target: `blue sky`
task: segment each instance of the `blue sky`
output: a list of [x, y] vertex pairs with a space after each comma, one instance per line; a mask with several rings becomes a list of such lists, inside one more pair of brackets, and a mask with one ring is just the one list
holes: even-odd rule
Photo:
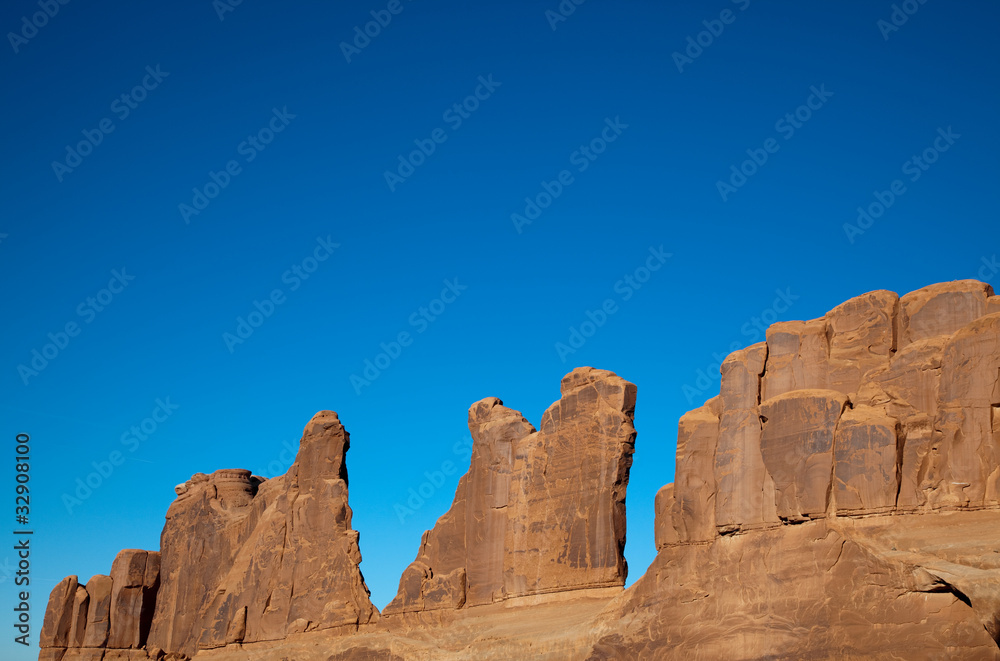
[[[443, 2], [141, 3], [67, 3], [27, 28], [40, 4], [18, 0], [0, 8], [5, 131], [0, 134], [0, 267], [3, 303], [0, 438], [31, 437], [31, 596], [34, 646], [49, 590], [64, 575], [106, 573], [119, 548], [155, 549], [174, 485], [196, 473], [237, 466], [273, 476], [316, 410], [335, 409], [352, 435], [350, 496], [373, 602], [385, 606], [426, 530], [447, 508], [468, 461], [466, 408], [481, 397], [498, 396], [537, 425], [565, 373], [582, 364], [609, 369], [638, 384], [636, 455], [628, 495], [630, 581], [653, 559], [653, 495], [672, 478], [677, 418], [718, 391], [717, 357], [762, 338], [761, 320], [813, 318], [851, 296], [882, 287], [903, 293], [936, 281], [996, 277], [998, 165], [996, 3], [920, 3], [838, 2], [582, 2], [531, 1], [482, 4]], [[402, 522], [396, 507], [448, 462], [460, 467]], [[9, 614], [15, 597], [13, 543], [0, 550], [0, 607]], [[111, 460], [118, 462], [88, 497], [67, 508], [63, 496]], [[6, 635], [0, 642], [5, 658], [34, 658]], [[388, 363], [377, 356], [403, 333], [408, 341]], [[13, 511], [14, 468], [8, 464], [5, 489]], [[607, 304], [601, 326], [581, 326]], [[386, 366], [368, 379], [366, 359]]]

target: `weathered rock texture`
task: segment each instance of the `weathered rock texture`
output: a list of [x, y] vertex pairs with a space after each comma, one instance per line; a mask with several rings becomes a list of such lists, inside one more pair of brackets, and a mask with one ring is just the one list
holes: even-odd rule
[[76, 576], [70, 576], [60, 582], [51, 593], [39, 641], [42, 652], [39, 658], [53, 660], [104, 659], [105, 648], [117, 650], [141, 650], [146, 645], [158, 588], [160, 583], [160, 553], [137, 550], [122, 550], [112, 564], [111, 576], [95, 575], [85, 586], [79, 584]]
[[[675, 483], [662, 489], [656, 500], [657, 558], [648, 573], [607, 609], [603, 625], [607, 633], [594, 647], [592, 659], [617, 658], [998, 658], [996, 639], [1000, 633], [1000, 534], [991, 527], [1000, 522], [997, 507], [1000, 472], [1000, 313], [990, 313], [992, 288], [980, 282], [962, 281], [931, 286], [903, 296], [880, 290], [849, 300], [818, 320], [777, 323], [767, 330], [767, 342], [732, 354], [722, 365], [721, 396], [680, 419]], [[913, 531], [904, 545], [886, 542], [886, 532]], [[691, 456], [692, 441], [699, 457], [715, 456], [714, 465]], [[715, 522], [706, 515], [714, 503]]]
[[538, 432], [518, 412], [505, 407], [498, 398], [483, 399], [470, 407], [468, 425], [474, 441], [470, 470], [460, 481], [452, 507], [423, 538], [415, 561], [404, 571], [396, 598], [383, 610], [384, 615], [484, 605], [516, 597], [572, 590], [623, 585], [628, 571], [625, 561], [625, 496], [636, 434], [632, 423], [637, 387], [608, 371], [581, 367], [562, 378], [560, 399], [545, 412]]
[[355, 626], [369, 622], [376, 614], [359, 569], [361, 558], [357, 532], [351, 529], [351, 510], [348, 504], [346, 454], [350, 438], [334, 412], [323, 412], [316, 415], [305, 429], [296, 461], [280, 481], [261, 485], [269, 504], [243, 545], [203, 615], [200, 647], [224, 646], [227, 637], [249, 642], [284, 638], [303, 619], [308, 630]]
[[[269, 503], [268, 494], [247, 470], [221, 470], [209, 475], [197, 473], [191, 479], [175, 488], [178, 496], [167, 511], [161, 542], [163, 580], [158, 596], [158, 608], [151, 631], [151, 645], [166, 650], [193, 655], [197, 647], [197, 639], [201, 635], [204, 612], [229, 569]], [[282, 477], [269, 482], [281, 482]]]
[[[999, 318], [988, 312], [993, 289], [973, 280], [929, 286], [902, 297], [880, 290], [847, 301], [818, 320], [776, 323], [768, 329], [766, 342], [731, 354], [722, 365], [721, 396], [682, 418], [678, 436], [678, 459], [671, 519], [680, 541], [708, 541], [706, 509], [714, 505], [716, 531], [723, 534], [822, 517], [833, 507], [840, 514], [884, 513], [902, 508], [972, 508], [997, 505], [1000, 468], [994, 415], [1000, 399], [997, 371], [1000, 367]], [[692, 438], [698, 457], [715, 456], [713, 470], [691, 457]]]
[[284, 476], [267, 481], [244, 470], [220, 470], [210, 475], [198, 474], [176, 488], [177, 500], [170, 506], [161, 539], [161, 552], [124, 551], [115, 559], [110, 577], [95, 576], [84, 589], [72, 576], [59, 583], [51, 595], [40, 642], [44, 659], [111, 658], [143, 659], [167, 653], [167, 659], [193, 657], [199, 649], [276, 639], [303, 631], [359, 626], [378, 617], [359, 569], [361, 559], [357, 532], [351, 529], [351, 511], [348, 505], [346, 455], [350, 438], [334, 412], [320, 412], [307, 424], [295, 461]]
[[[998, 512], [954, 513], [954, 517], [981, 517], [977, 520], [956, 521], [958, 531], [975, 530], [969, 538], [951, 540], [949, 550], [937, 538], [948, 525], [936, 520], [947, 515], [912, 516], [929, 524], [894, 539], [881, 539], [872, 527], [836, 525], [845, 519], [824, 519], [721, 537], [712, 543], [675, 545], [662, 549], [647, 572], [597, 618], [598, 637], [589, 656], [578, 657], [592, 660], [643, 659], [741, 660], [786, 659], [964, 659], [1000, 659], [1000, 652], [975, 607], [981, 601], [974, 598], [970, 608], [959, 575], [995, 599], [998, 569], [993, 548], [997, 540]], [[892, 529], [902, 524], [885, 522], [882, 526]]]
[[95, 577], [84, 587], [70, 576], [53, 589], [43, 627], [41, 659], [151, 659], [343, 661], [421, 659], [736, 659], [1000, 659], [1000, 305], [989, 286], [972, 280], [934, 285], [903, 296], [880, 290], [848, 300], [817, 320], [774, 323], [761, 343], [733, 353], [721, 365], [720, 394], [679, 420], [675, 479], [655, 495], [657, 557], [644, 576], [624, 591], [625, 494], [634, 445], [635, 386], [607, 371], [579, 368], [563, 378], [561, 399], [545, 411], [539, 431], [495, 397], [478, 401], [468, 412], [474, 444], [469, 472], [460, 480], [452, 506], [424, 536], [383, 618], [371, 607], [359, 570], [358, 534], [351, 530], [344, 456], [349, 440], [334, 413], [320, 413], [306, 429], [298, 457], [286, 476], [266, 481], [239, 470], [197, 476], [179, 488], [161, 539], [161, 552], [122, 551], [108, 577]]

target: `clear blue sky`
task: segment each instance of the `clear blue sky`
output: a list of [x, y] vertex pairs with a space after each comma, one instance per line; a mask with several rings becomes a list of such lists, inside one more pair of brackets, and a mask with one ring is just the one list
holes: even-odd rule
[[[68, 2], [33, 30], [37, 1], [15, 0], [0, 8], [4, 125], [0, 171], [3, 370], [0, 374], [0, 437], [8, 444], [0, 488], [13, 520], [14, 435], [31, 434], [31, 596], [34, 646], [49, 590], [64, 575], [106, 573], [119, 548], [155, 549], [174, 485], [196, 473], [241, 466], [269, 476], [285, 470], [280, 457], [316, 410], [335, 409], [351, 434], [350, 495], [373, 602], [385, 606], [426, 529], [447, 509], [465, 463], [466, 407], [484, 396], [498, 396], [537, 425], [565, 373], [579, 364], [609, 369], [638, 384], [636, 455], [628, 494], [630, 579], [640, 576], [653, 557], [653, 495], [673, 474], [677, 418], [719, 389], [714, 356], [763, 338], [753, 320], [813, 318], [851, 296], [882, 287], [902, 293], [935, 281], [996, 275], [982, 266], [998, 253], [997, 4], [930, 0], [891, 31], [892, 2], [867, 2], [585, 2], [557, 21], [558, 0], [490, 3], [442, 2], [365, 2], [244, 2], [223, 12], [209, 0], [161, 4]], [[460, 467], [401, 523], [394, 507], [450, 460]], [[62, 500], [115, 452], [119, 465], [70, 513]], [[0, 610], [12, 618], [15, 553], [6, 541], [0, 552]], [[410, 341], [370, 384], [351, 379], [404, 331]], [[254, 329], [239, 326], [276, 288], [278, 302]], [[0, 647], [5, 658], [29, 658], [5, 625]], [[580, 325], [609, 299], [612, 312], [598, 329]], [[389, 23], [347, 48], [374, 13]], [[858, 207], [889, 206], [857, 232]], [[569, 355], [571, 327], [593, 333]]]

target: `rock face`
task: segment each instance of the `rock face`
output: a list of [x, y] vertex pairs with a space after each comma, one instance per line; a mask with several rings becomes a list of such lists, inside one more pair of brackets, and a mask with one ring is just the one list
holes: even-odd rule
[[[1000, 474], [1000, 455], [996, 451], [996, 409], [1000, 403], [998, 316], [986, 313], [993, 295], [990, 286], [970, 280], [928, 286], [900, 298], [893, 292], [877, 291], [847, 301], [817, 320], [778, 323], [768, 329], [766, 342], [731, 354], [722, 365], [721, 396], [682, 418], [679, 431], [676, 481], [671, 519], [680, 541], [710, 540], [705, 511], [714, 503], [716, 530], [722, 534], [823, 517], [832, 506], [840, 515], [883, 513], [900, 508], [971, 508], [999, 504], [996, 484]], [[693, 438], [697, 457], [715, 456], [711, 471], [703, 459], [690, 459]]]
[[400, 578], [398, 593], [381, 616], [369, 602], [347, 498], [345, 455], [350, 439], [334, 413], [321, 412], [308, 424], [296, 459], [286, 475], [267, 481], [237, 469], [196, 475], [182, 486], [168, 513], [159, 553], [128, 550], [116, 557], [109, 576], [95, 576], [84, 587], [71, 575], [51, 593], [42, 631], [40, 659], [51, 661], [180, 660], [193, 656], [205, 661], [421, 659], [735, 659], [1000, 659], [1000, 305], [989, 286], [973, 280], [933, 285], [902, 296], [879, 290], [849, 300], [818, 319], [773, 324], [765, 341], [733, 353], [721, 364], [720, 394], [679, 420], [675, 477], [655, 495], [655, 560], [643, 577], [625, 591], [625, 497], [634, 446], [635, 386], [607, 371], [579, 367], [562, 379], [560, 399], [545, 412], [538, 430], [494, 396], [473, 403], [467, 419], [474, 442], [469, 472], [461, 478], [451, 507], [421, 539], [416, 558]]
[[280, 482], [260, 485], [268, 504], [218, 587], [203, 616], [199, 646], [208, 648], [225, 646], [227, 638], [241, 638], [244, 643], [284, 638], [301, 618], [308, 621], [307, 629], [357, 626], [377, 616], [359, 568], [361, 560], [357, 532], [351, 529], [352, 512], [348, 504], [346, 456], [350, 438], [334, 412], [321, 412], [306, 427], [295, 462]]
[[347, 501], [347, 472], [345, 460], [350, 438], [334, 412], [319, 412], [306, 427], [295, 462], [284, 476], [266, 481], [245, 470], [219, 470], [210, 475], [197, 474], [176, 489], [178, 497], [168, 510], [159, 552], [123, 550], [114, 561], [110, 576], [96, 576], [83, 588], [73, 576], [59, 583], [51, 594], [41, 637], [42, 659], [146, 659], [167, 653], [166, 659], [191, 658], [200, 649], [283, 638], [290, 632], [359, 626], [378, 617], [358, 567], [361, 561], [357, 532], [351, 529], [351, 511]]
[[198, 473], [175, 489], [178, 496], [167, 511], [165, 524], [161, 537], [162, 584], [157, 596], [158, 608], [150, 633], [150, 644], [161, 649], [193, 655], [197, 648], [197, 639], [201, 635], [204, 612], [236, 557], [269, 503], [266, 490], [260, 489], [261, 483], [244, 470], [221, 470], [209, 475]]
[[42, 652], [39, 658], [69, 661], [75, 659], [101, 659], [106, 650], [126, 650], [142, 648], [146, 645], [160, 579], [160, 553], [137, 550], [122, 550], [113, 562], [111, 576], [95, 575], [85, 586], [79, 584], [76, 576], [66, 577], [51, 592], [39, 641]]
[[116, 649], [138, 649], [145, 645], [153, 615], [156, 593], [159, 586], [160, 553], [132, 550], [126, 550], [118, 554], [111, 568], [110, 629], [107, 646]]
[[762, 428], [760, 446], [765, 468], [773, 480], [776, 512], [781, 521], [799, 521], [825, 515], [830, 504], [830, 483], [834, 462], [834, 437], [838, 422], [848, 400], [847, 395], [831, 390], [795, 390], [765, 401], [759, 407]]
[[[977, 531], [972, 539], [954, 540], [966, 548], [942, 551], [933, 538], [941, 533], [940, 521], [886, 540], [872, 528], [840, 526], [823, 519], [721, 537], [711, 544], [675, 545], [662, 549], [645, 575], [608, 606], [596, 627], [600, 633], [588, 660], [648, 659], [743, 660], [784, 659], [960, 659], [975, 660], [1000, 658], [1000, 653], [983, 622], [947, 573], [948, 566], [970, 571], [997, 573], [992, 550], [974, 549], [986, 537], [995, 545], [1000, 517], [992, 511], [988, 520], [962, 522], [961, 529]], [[923, 555], [909, 550], [930, 548], [934, 551]], [[930, 519], [941, 515], [917, 516], [911, 518]], [[980, 511], [956, 516], [979, 516]]]
[[396, 598], [383, 610], [383, 615], [457, 608], [495, 603], [509, 598], [580, 589], [623, 585], [628, 571], [623, 554], [625, 541], [625, 496], [636, 434], [632, 423], [637, 388], [609, 371], [581, 367], [562, 378], [560, 399], [545, 412], [538, 432], [518, 412], [508, 408], [497, 398], [483, 399], [470, 407], [468, 423], [474, 442], [469, 472], [460, 480], [452, 507], [422, 539], [416, 560], [404, 571]]
[[106, 648], [110, 631], [111, 597], [113, 582], [111, 576], [97, 575], [90, 579], [85, 588], [89, 597], [89, 605], [86, 616], [85, 633], [81, 647], [88, 648]]
[[[726, 531], [755, 528], [778, 522], [775, 504], [774, 483], [764, 464], [761, 447], [760, 392], [768, 346], [762, 343], [732, 354], [723, 362], [721, 369], [719, 435], [714, 456], [714, 481], [718, 486], [712, 490], [715, 494], [715, 511], [716, 527]], [[686, 494], [675, 493], [675, 497], [687, 498]]]
[[[999, 658], [995, 639], [1000, 631], [1000, 563], [995, 557], [1000, 535], [992, 531], [1000, 516], [977, 520], [977, 510], [997, 508], [1000, 459], [1000, 314], [990, 313], [992, 288], [972, 280], [930, 286], [901, 297], [885, 290], [865, 294], [834, 308], [821, 319], [774, 324], [767, 332], [767, 342], [732, 354], [722, 365], [721, 396], [682, 418], [679, 426], [676, 480], [658, 493], [656, 531], [659, 554], [650, 571], [606, 611], [606, 635], [597, 642], [591, 658], [844, 658], [852, 655], [879, 658]], [[904, 543], [885, 543], [885, 530], [919, 530]], [[715, 455], [714, 465], [691, 457], [692, 440], [700, 457]], [[714, 500], [714, 531], [706, 528]], [[903, 514], [913, 514], [914, 524], [898, 522]], [[897, 517], [856, 519], [893, 513]]]
[[669, 530], [674, 528], [670, 521], [680, 522], [675, 531], [678, 541], [693, 542], [711, 540], [715, 535], [716, 507], [716, 491], [714, 479], [706, 480], [706, 476], [712, 476], [719, 436], [721, 404], [721, 397], [715, 397], [702, 407], [682, 416], [679, 423], [676, 459], [675, 481], [680, 498], [674, 497], [672, 485], [669, 494], [662, 495], [670, 501], [656, 506], [658, 532], [663, 525], [662, 535], [665, 541], [671, 534]]
[[44, 648], [48, 647], [59, 648], [75, 647], [79, 646], [71, 636], [70, 632], [78, 627], [79, 608], [76, 597], [78, 591], [81, 587], [76, 576], [69, 576], [58, 583], [50, 594], [47, 608], [40, 637], [40, 646]]

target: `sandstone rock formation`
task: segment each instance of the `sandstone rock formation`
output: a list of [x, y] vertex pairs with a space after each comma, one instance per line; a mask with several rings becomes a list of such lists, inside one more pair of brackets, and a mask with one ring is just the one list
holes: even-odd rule
[[124, 551], [117, 556], [111, 570], [110, 627], [107, 646], [114, 649], [137, 649], [143, 647], [147, 639], [155, 605], [156, 592], [159, 586], [160, 556], [159, 552], [133, 551]]
[[[942, 527], [938, 521], [894, 539], [879, 539], [872, 519], [860, 519], [861, 526], [837, 525], [824, 519], [719, 537], [711, 544], [678, 544], [662, 549], [647, 572], [597, 618], [600, 635], [590, 654], [579, 657], [593, 661], [619, 659], [829, 659], [998, 659], [998, 648], [981, 619], [944, 569], [952, 567], [996, 575], [997, 571], [992, 547], [997, 539], [998, 512], [956, 513], [981, 519], [955, 522], [961, 530], [978, 529], [978, 538], [951, 541], [952, 549], [932, 548]], [[974, 548], [988, 539], [989, 550]], [[918, 550], [930, 547], [934, 551], [921, 555]], [[890, 529], [899, 524], [881, 523]]]
[[636, 433], [632, 424], [637, 387], [607, 371], [581, 367], [562, 378], [560, 399], [545, 412], [538, 432], [519, 414], [494, 397], [479, 401], [470, 407], [468, 423], [474, 442], [470, 470], [460, 481], [452, 507], [422, 538], [417, 559], [404, 571], [396, 598], [382, 611], [384, 615], [492, 604], [509, 598], [570, 590], [624, 585], [627, 573], [625, 558], [625, 495]]
[[296, 461], [280, 481], [260, 485], [269, 504], [242, 547], [205, 612], [199, 645], [210, 648], [225, 645], [227, 637], [244, 642], [280, 639], [299, 626], [299, 620], [306, 620], [304, 630], [351, 627], [370, 621], [376, 614], [359, 568], [361, 558], [358, 533], [351, 529], [351, 510], [348, 504], [346, 456], [350, 438], [334, 412], [323, 412], [316, 415], [305, 429]]
[[[123, 551], [114, 562], [110, 577], [93, 577], [84, 590], [72, 576], [60, 583], [51, 595], [40, 642], [44, 659], [113, 658], [191, 658], [200, 649], [283, 638], [293, 632], [357, 626], [378, 617], [359, 569], [361, 559], [357, 532], [351, 529], [351, 511], [347, 501], [347, 474], [345, 458], [350, 438], [334, 412], [319, 412], [306, 427], [295, 462], [284, 476], [266, 481], [244, 470], [218, 470], [211, 475], [197, 474], [176, 489], [178, 497], [168, 510], [159, 552]], [[76, 596], [81, 589], [90, 601]], [[79, 639], [80, 621], [86, 632]]]
[[109, 658], [105, 656], [105, 648], [117, 650], [141, 649], [146, 645], [160, 579], [160, 553], [138, 550], [122, 550], [112, 564], [111, 576], [95, 575], [85, 586], [79, 584], [76, 576], [67, 577], [56, 586], [51, 593], [40, 638], [41, 659], [56, 661], [70, 661]]
[[158, 608], [151, 631], [151, 646], [193, 655], [197, 648], [197, 639], [201, 635], [203, 614], [229, 568], [269, 503], [266, 492], [260, 493], [260, 483], [252, 478], [248, 470], [220, 470], [210, 475], [196, 473], [191, 479], [175, 488], [178, 496], [167, 511], [165, 525], [161, 535], [162, 571], [162, 586], [157, 596]]
[[344, 456], [350, 439], [334, 413], [322, 412], [307, 426], [298, 457], [285, 476], [266, 481], [236, 469], [192, 477], [169, 510], [159, 552], [123, 551], [107, 576], [94, 576], [84, 587], [70, 576], [54, 588], [45, 617], [40, 659], [154, 659], [332, 661], [423, 659], [879, 659], [1000, 659], [1000, 305], [989, 286], [972, 280], [929, 286], [902, 296], [879, 290], [849, 300], [818, 319], [773, 324], [764, 342], [733, 353], [721, 365], [720, 394], [679, 419], [675, 478], [655, 495], [656, 559], [639, 581], [624, 591], [625, 496], [635, 439], [635, 386], [607, 371], [579, 367], [562, 380], [561, 398], [546, 411], [538, 430], [494, 396], [472, 404], [467, 421], [475, 443], [468, 473], [460, 480], [452, 506], [422, 538], [416, 558], [400, 579], [398, 594], [380, 616], [370, 602], [359, 570], [358, 534], [351, 530]]
[[[732, 354], [722, 365], [721, 396], [682, 418], [679, 429], [676, 480], [658, 493], [656, 529], [659, 555], [647, 574], [607, 609], [604, 627], [611, 632], [596, 644], [591, 658], [843, 658], [853, 655], [881, 658], [996, 658], [1000, 611], [1000, 534], [991, 529], [1000, 519], [997, 512], [975, 513], [998, 504], [1000, 440], [996, 414], [1000, 406], [1000, 314], [990, 313], [991, 287], [971, 280], [929, 286], [900, 298], [892, 292], [874, 291], [839, 305], [821, 319], [773, 324], [764, 343]], [[906, 553], [884, 542], [884, 531], [913, 531]], [[692, 440], [700, 457], [715, 454], [714, 467], [690, 455]], [[704, 528], [714, 498], [715, 533]], [[913, 524], [899, 522], [906, 513], [915, 514]]]

